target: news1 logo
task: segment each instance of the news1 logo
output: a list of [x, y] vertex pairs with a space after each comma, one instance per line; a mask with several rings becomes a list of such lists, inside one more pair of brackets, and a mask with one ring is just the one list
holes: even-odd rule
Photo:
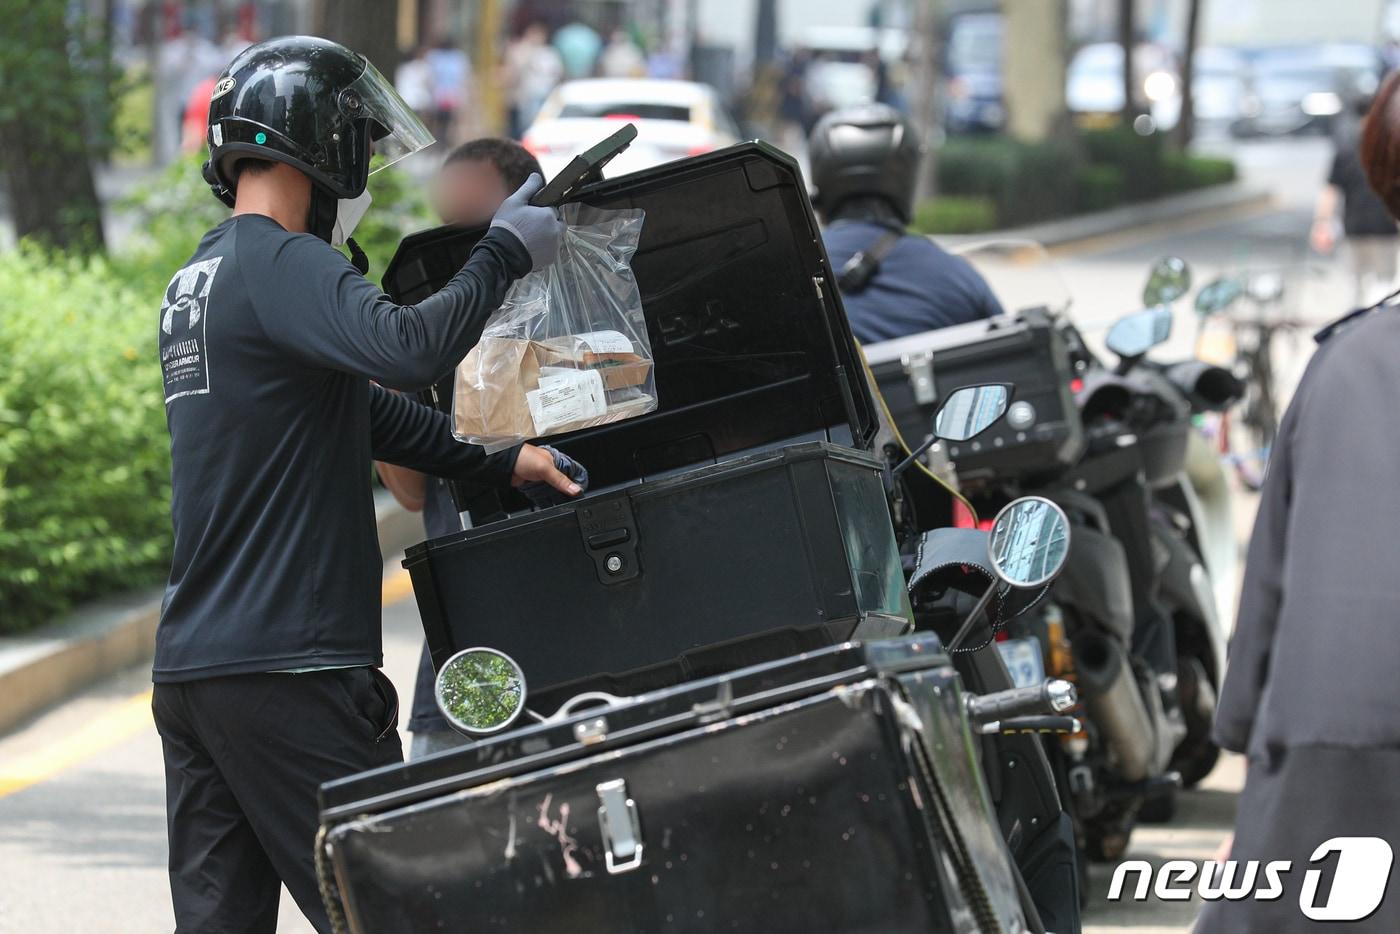
[[[1262, 902], [1279, 899], [1286, 894], [1285, 878], [1293, 871], [1292, 861], [1201, 861], [1169, 860], [1155, 871], [1146, 860], [1129, 860], [1116, 867], [1107, 897], [1109, 901], [1122, 901], [1130, 874], [1136, 873], [1136, 884], [1129, 897], [1135, 901], [1146, 901], [1150, 892], [1158, 899], [1170, 901], [1191, 899], [1193, 892], [1205, 901], [1254, 899]], [[1315, 921], [1346, 922], [1364, 920], [1379, 907], [1387, 888], [1393, 861], [1393, 850], [1387, 841], [1374, 837], [1333, 837], [1314, 849], [1308, 865], [1323, 864], [1336, 854], [1330, 888], [1322, 904], [1318, 904], [1319, 890], [1326, 870], [1312, 867], [1304, 873], [1298, 899], [1299, 909], [1306, 918]]]

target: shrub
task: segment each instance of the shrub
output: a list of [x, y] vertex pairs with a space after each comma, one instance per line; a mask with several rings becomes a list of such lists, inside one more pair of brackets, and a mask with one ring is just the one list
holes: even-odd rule
[[949, 196], [939, 197], [922, 202], [916, 207], [911, 227], [914, 232], [922, 234], [963, 234], [978, 233], [995, 229], [997, 225], [996, 205], [992, 198], [981, 196]]
[[161, 379], [155, 342], [156, 304], [122, 282], [108, 262], [63, 257], [26, 247], [0, 255], [0, 288], [6, 296], [6, 311], [0, 318], [0, 355], [7, 363], [0, 375], [0, 631], [16, 631], [46, 620], [75, 602], [101, 593], [156, 583], [169, 571], [169, 467]]
[[1231, 159], [1195, 156], [1177, 152], [1166, 154], [1163, 167], [1166, 189], [1173, 192], [1188, 191], [1235, 181], [1237, 168]]
[[1111, 166], [1121, 170], [1123, 181], [1123, 198], [1128, 201], [1144, 200], [1156, 197], [1165, 192], [1163, 164], [1165, 151], [1164, 138], [1161, 134], [1140, 135], [1131, 128], [1119, 125], [1111, 128], [1086, 130], [1080, 135], [1084, 151], [1089, 164]]
[[1071, 213], [1075, 207], [1073, 186], [1063, 184], [1063, 180], [1073, 176], [1074, 156], [1068, 149], [1052, 144], [1026, 144], [1003, 138], [953, 140], [939, 151], [937, 165], [939, 193], [948, 195], [992, 198], [998, 223], [1003, 226], [1019, 226]]
[[1116, 166], [1100, 165], [1086, 165], [1079, 168], [1075, 175], [1078, 209], [1082, 212], [1090, 212], [1110, 209], [1122, 203], [1124, 191], [1124, 175], [1122, 170]]

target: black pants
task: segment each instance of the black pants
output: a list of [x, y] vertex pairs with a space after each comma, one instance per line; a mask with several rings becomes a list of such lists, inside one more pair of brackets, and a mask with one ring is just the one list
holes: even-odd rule
[[208, 934], [275, 932], [282, 882], [318, 932], [330, 930], [314, 872], [314, 839], [319, 825], [317, 791], [321, 783], [403, 759], [397, 728], [397, 694], [384, 674], [368, 667], [299, 673], [250, 674], [154, 686], [153, 713], [163, 745], [166, 780], [170, 878], [177, 932]]

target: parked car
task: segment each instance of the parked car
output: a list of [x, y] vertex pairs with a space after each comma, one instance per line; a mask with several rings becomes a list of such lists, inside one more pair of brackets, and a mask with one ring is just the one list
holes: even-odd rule
[[[1083, 46], [1074, 56], [1067, 71], [1066, 102], [1069, 110], [1081, 125], [1106, 125], [1116, 121], [1124, 106], [1123, 79], [1124, 59], [1122, 46], [1117, 43], [1105, 42]], [[1180, 78], [1175, 57], [1171, 51], [1159, 45], [1143, 44], [1135, 48], [1133, 64], [1138, 101], [1146, 106], [1158, 129], [1169, 129], [1176, 125], [1180, 112]]]
[[1376, 90], [1383, 67], [1379, 53], [1371, 47], [1354, 43], [1315, 46], [1262, 49], [1251, 52], [1252, 71], [1251, 92], [1245, 99], [1241, 118], [1233, 127], [1239, 136], [1295, 134], [1311, 132], [1328, 133], [1356, 98], [1370, 95]]
[[575, 156], [625, 122], [637, 124], [638, 139], [608, 166], [608, 176], [624, 174], [732, 145], [740, 140], [742, 133], [712, 87], [698, 82], [636, 79], [589, 79], [565, 82], [553, 91], [522, 138], [523, 145], [537, 156], [546, 175], [551, 177]]
[[806, 93], [812, 113], [819, 116], [829, 111], [869, 103], [878, 99], [880, 87], [878, 68], [888, 68], [904, 58], [908, 44], [908, 35], [902, 30], [861, 27], [810, 26], [800, 31], [798, 46], [809, 51], [812, 59], [806, 73]]
[[979, 13], [956, 16], [952, 21], [947, 48], [947, 71], [945, 120], [949, 132], [988, 131], [995, 132], [1002, 129], [1006, 120], [1002, 75], [1004, 28], [1002, 15], [995, 13]]

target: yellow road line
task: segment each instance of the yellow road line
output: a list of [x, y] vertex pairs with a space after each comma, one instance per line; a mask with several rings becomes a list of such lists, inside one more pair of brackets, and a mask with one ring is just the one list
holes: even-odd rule
[[152, 692], [148, 690], [126, 700], [88, 721], [85, 725], [41, 750], [8, 763], [0, 771], [0, 799], [50, 778], [62, 771], [121, 742], [153, 725], [151, 710]]
[[[152, 692], [148, 690], [119, 702], [61, 739], [33, 753], [0, 765], [0, 799], [51, 778], [61, 772], [154, 726], [151, 711]], [[411, 579], [407, 571], [398, 569], [384, 578], [382, 589], [382, 603], [386, 606], [403, 600], [412, 595]]]
[[412, 595], [413, 591], [410, 575], [406, 570], [399, 568], [384, 579], [382, 590], [382, 605], [387, 606], [403, 600]]

